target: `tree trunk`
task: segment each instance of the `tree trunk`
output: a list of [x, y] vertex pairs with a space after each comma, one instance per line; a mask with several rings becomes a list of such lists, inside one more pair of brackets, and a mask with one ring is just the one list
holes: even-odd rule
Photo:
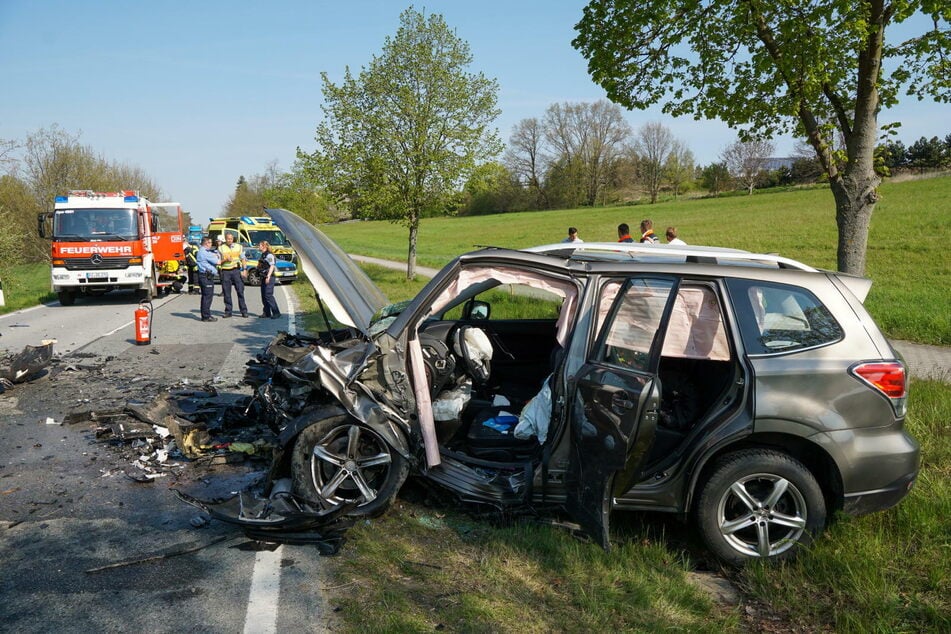
[[413, 280], [415, 276], [417, 239], [418, 229], [418, 215], [411, 218], [409, 229], [409, 242], [407, 262], [407, 280]]
[[836, 202], [836, 219], [838, 234], [837, 267], [839, 271], [860, 276], [865, 274], [866, 253], [871, 216], [878, 198], [876, 189], [881, 179], [870, 169], [864, 174], [845, 173], [842, 178], [829, 182]]

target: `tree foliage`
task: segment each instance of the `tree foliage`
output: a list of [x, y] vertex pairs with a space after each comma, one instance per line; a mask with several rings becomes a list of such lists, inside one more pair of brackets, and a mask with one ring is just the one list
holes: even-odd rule
[[315, 136], [317, 148], [311, 155], [298, 150], [298, 157], [317, 181], [324, 185], [340, 204], [350, 206], [355, 216], [399, 221], [409, 228], [408, 278], [415, 275], [416, 239], [420, 219], [427, 215], [446, 212], [453, 196], [477, 164], [498, 154], [502, 150], [496, 132], [489, 127], [498, 115], [496, 81], [467, 70], [473, 61], [469, 46], [454, 33], [439, 14], [425, 15], [411, 8], [402, 13], [396, 35], [385, 39], [383, 50], [354, 78], [348, 67], [339, 86], [323, 74], [324, 120], [318, 124]]
[[155, 201], [162, 197], [162, 190], [141, 168], [108, 160], [80, 141], [78, 136], [53, 125], [36, 131], [21, 140], [0, 140], [0, 167], [5, 173], [0, 179], [0, 219], [6, 235], [0, 254], [8, 260], [35, 262], [49, 257], [49, 245], [36, 234], [36, 214], [52, 209], [54, 197], [75, 189], [100, 191], [137, 190], [143, 195]]
[[[913, 96], [951, 100], [951, 5], [940, 0], [832, 0], [820, 3], [723, 0], [594, 0], [586, 6], [573, 43], [587, 59], [590, 75], [606, 90], [610, 99], [627, 107], [643, 109], [660, 102], [666, 113], [721, 120], [740, 129], [744, 138], [766, 138], [789, 131], [807, 139], [827, 175], [835, 199], [839, 233], [838, 262], [840, 270], [861, 274], [864, 270], [869, 221], [877, 198], [878, 177], [874, 160], [880, 108], [895, 105], [903, 86]], [[931, 17], [933, 26], [921, 35], [892, 46], [885, 41], [886, 27], [906, 20], [919, 12]], [[836, 133], [844, 139], [845, 153], [833, 152]]]
[[702, 171], [702, 181], [703, 187], [709, 191], [715, 196], [729, 188], [732, 182], [732, 178], [728, 169], [725, 163], [720, 162], [707, 165]]
[[665, 162], [665, 174], [675, 197], [679, 196], [682, 192], [685, 184], [692, 180], [695, 168], [695, 163], [693, 154], [684, 142], [675, 139], [671, 146], [671, 150]]

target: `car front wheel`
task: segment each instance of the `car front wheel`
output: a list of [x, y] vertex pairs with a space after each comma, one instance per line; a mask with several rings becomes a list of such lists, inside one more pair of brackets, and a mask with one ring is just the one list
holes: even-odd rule
[[305, 429], [297, 439], [292, 458], [293, 489], [296, 494], [320, 504], [325, 509], [343, 504], [355, 504], [349, 515], [375, 516], [384, 512], [390, 505], [408, 475], [408, 461], [397, 452], [373, 429], [352, 419], [338, 418], [319, 422]]
[[826, 519], [826, 505], [821, 489], [813, 475], [802, 463], [783, 453], [766, 450], [746, 450], [725, 456], [718, 461], [698, 500], [697, 514], [700, 533], [708, 548], [719, 558], [729, 563], [740, 564], [751, 559], [782, 559], [794, 556], [799, 549], [809, 544], [824, 527]]

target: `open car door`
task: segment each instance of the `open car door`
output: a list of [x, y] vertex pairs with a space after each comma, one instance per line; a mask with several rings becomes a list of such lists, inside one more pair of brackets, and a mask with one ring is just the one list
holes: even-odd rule
[[657, 374], [662, 342], [663, 324], [667, 323], [676, 293], [675, 279], [643, 277], [608, 283], [602, 287], [597, 323], [598, 333], [595, 346], [577, 375], [574, 394], [570, 395], [568, 412], [571, 444], [566, 509], [589, 535], [605, 548], [609, 547], [609, 515], [613, 498], [633, 483], [653, 443], [661, 402], [661, 385]]

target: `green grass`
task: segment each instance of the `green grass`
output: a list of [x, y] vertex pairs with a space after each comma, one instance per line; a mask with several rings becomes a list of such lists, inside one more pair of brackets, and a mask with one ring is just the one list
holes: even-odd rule
[[[516, 248], [560, 241], [568, 225], [579, 227], [581, 238], [588, 241], [615, 241], [617, 223], [626, 222], [634, 227], [643, 217], [652, 217], [659, 234], [668, 225], [675, 225], [688, 243], [731, 247], [760, 252], [776, 252], [820, 268], [836, 269], [836, 237], [834, 201], [827, 188], [758, 193], [752, 196], [674, 201], [631, 207], [562, 210], [473, 217], [425, 219], [420, 226], [417, 258], [420, 265], [439, 268], [458, 255], [483, 244]], [[951, 346], [951, 314], [948, 290], [951, 286], [951, 256], [947, 255], [951, 238], [951, 176], [899, 182], [886, 182], [881, 189], [881, 198], [871, 222], [866, 275], [875, 282], [865, 304], [888, 337]], [[352, 222], [319, 227], [349, 252], [405, 262], [408, 229], [388, 222]]]
[[48, 302], [56, 299], [55, 294], [51, 291], [50, 274], [49, 264], [34, 264], [16, 265], [0, 272], [2, 276], [5, 306], [0, 307], [0, 314], [2, 314]]
[[349, 543], [337, 560], [335, 585], [344, 591], [332, 593], [331, 601], [349, 632], [427, 632], [439, 629], [464, 632], [544, 632], [673, 631], [710, 632], [737, 631], [738, 614], [718, 609], [704, 593], [685, 579], [690, 562], [660, 540], [646, 539], [621, 543], [609, 553], [592, 544], [576, 540], [564, 530], [530, 523], [518, 523], [499, 529], [456, 512], [436, 510], [400, 500], [396, 509], [378, 519], [362, 523], [348, 534]]

